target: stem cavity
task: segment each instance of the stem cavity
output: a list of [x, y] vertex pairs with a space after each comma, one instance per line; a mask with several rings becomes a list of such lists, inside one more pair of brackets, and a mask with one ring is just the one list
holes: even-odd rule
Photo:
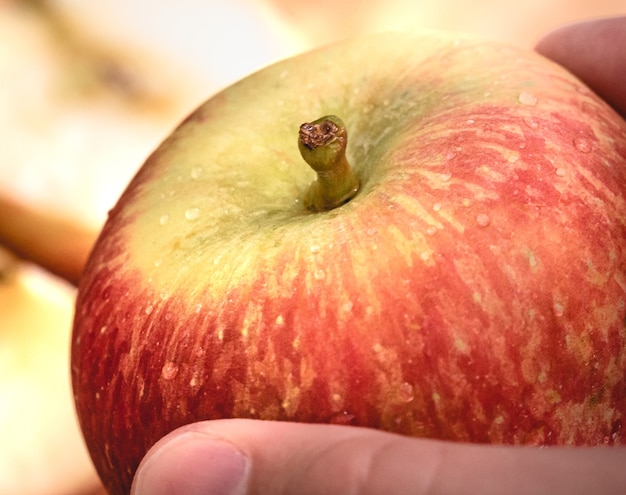
[[345, 154], [347, 145], [347, 132], [344, 123], [337, 116], [329, 115], [309, 123], [305, 123], [300, 126], [298, 144], [301, 155], [307, 163], [317, 174], [317, 180], [311, 184], [304, 199], [306, 208], [313, 212], [321, 212], [328, 211], [344, 204], [355, 196], [361, 184], [353, 172]]

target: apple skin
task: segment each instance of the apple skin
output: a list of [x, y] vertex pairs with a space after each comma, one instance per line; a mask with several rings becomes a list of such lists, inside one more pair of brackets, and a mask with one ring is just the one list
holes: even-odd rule
[[[111, 212], [89, 260], [77, 297], [72, 348], [72, 377], [78, 416], [93, 460], [110, 494], [127, 494], [137, 465], [150, 446], [177, 426], [204, 419], [239, 417], [368, 426], [413, 436], [499, 444], [580, 445], [623, 444], [626, 397], [626, 121], [566, 71], [535, 54], [500, 44], [429, 33], [378, 35], [331, 45], [266, 68], [214, 96], [182, 123], [148, 159]], [[315, 176], [298, 154], [297, 133], [300, 124], [327, 114], [340, 115], [349, 130], [348, 155], [362, 186], [356, 197], [338, 209], [316, 214], [304, 210], [301, 199]]]

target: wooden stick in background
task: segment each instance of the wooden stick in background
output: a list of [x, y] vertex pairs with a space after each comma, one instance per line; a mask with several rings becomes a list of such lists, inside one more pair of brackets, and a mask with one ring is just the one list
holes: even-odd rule
[[26, 206], [5, 198], [0, 197], [0, 243], [21, 258], [38, 265], [72, 284], [77, 285], [89, 254], [97, 236], [97, 232], [73, 222], [31, 207]]

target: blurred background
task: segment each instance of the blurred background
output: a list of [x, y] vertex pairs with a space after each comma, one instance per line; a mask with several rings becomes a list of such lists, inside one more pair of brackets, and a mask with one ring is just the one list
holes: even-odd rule
[[[0, 238], [15, 238], [37, 250], [61, 252], [56, 261], [75, 267], [81, 264], [107, 213], [145, 158], [187, 113], [220, 89], [270, 63], [321, 44], [363, 33], [401, 28], [443, 29], [473, 34], [531, 48], [541, 35], [560, 25], [589, 18], [626, 13], [625, 0], [527, 0], [523, 2], [508, 0], [315, 0], [113, 0], [88, 2], [76, 0], [0, 0]], [[69, 340], [75, 291], [73, 285], [20, 258], [24, 251], [9, 242], [0, 243], [0, 495], [83, 495], [99, 493], [99, 485], [86, 454], [74, 414], [69, 381]]]

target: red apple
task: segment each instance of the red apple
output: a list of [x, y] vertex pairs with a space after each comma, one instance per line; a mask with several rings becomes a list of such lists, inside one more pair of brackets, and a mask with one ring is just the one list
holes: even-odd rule
[[[626, 122], [569, 73], [535, 54], [499, 44], [435, 35], [389, 34], [348, 41], [305, 54], [262, 70], [211, 98], [178, 127], [150, 157], [111, 212], [90, 259], [78, 295], [73, 337], [72, 376], [79, 417], [93, 460], [111, 494], [126, 494], [140, 459], [159, 438], [180, 425], [202, 419], [240, 417], [363, 425], [411, 435], [460, 441], [549, 445], [624, 444], [626, 391]], [[319, 170], [337, 161], [339, 168], [312, 172], [298, 151]], [[300, 124], [331, 113], [338, 118], [311, 125]]]

